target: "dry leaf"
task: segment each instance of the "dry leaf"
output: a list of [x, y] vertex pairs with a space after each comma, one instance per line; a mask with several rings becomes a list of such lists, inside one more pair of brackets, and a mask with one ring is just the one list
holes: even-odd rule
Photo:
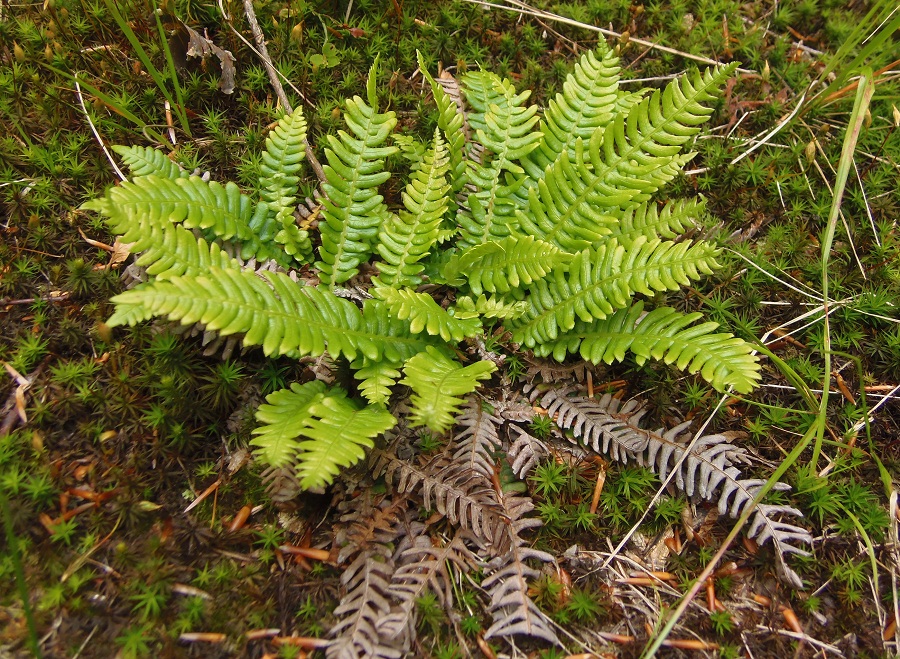
[[205, 30], [203, 36], [182, 22], [181, 27], [186, 31], [189, 39], [186, 51], [187, 57], [199, 57], [204, 59], [212, 54], [219, 59], [221, 71], [219, 86], [220, 90], [227, 95], [233, 93], [235, 86], [235, 58], [230, 51], [221, 48], [215, 44], [205, 35]]

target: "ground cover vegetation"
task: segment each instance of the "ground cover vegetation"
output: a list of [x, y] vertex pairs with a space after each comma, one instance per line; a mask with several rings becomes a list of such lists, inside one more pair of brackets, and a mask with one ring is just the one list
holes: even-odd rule
[[[2, 575], [3, 652], [49, 656], [529, 656], [683, 654], [729, 656], [832, 652], [870, 657], [895, 651], [896, 632], [896, 386], [900, 356], [897, 301], [897, 18], [886, 3], [677, 4], [585, 3], [487, 8], [470, 3], [270, 3], [256, 8], [271, 60], [289, 83], [285, 97], [274, 88], [241, 5], [177, 2], [159, 6], [53, 0], [30, 7], [0, 7], [0, 205], [3, 221], [0, 355], [9, 377], [0, 431], [0, 492], [4, 524]], [[619, 31], [607, 39], [579, 23]]]

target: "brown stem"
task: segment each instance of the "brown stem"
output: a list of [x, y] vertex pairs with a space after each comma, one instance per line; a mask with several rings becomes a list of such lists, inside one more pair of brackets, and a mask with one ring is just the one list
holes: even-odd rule
[[[293, 109], [289, 101], [267, 50], [264, 35], [256, 17], [252, 0], [243, 0], [244, 10], [259, 53], [267, 72], [270, 81], [281, 104], [284, 108], [286, 113], [291, 113]], [[315, 156], [308, 140], [304, 139], [305, 151], [308, 160], [320, 183], [326, 182], [326, 178], [323, 168]]]

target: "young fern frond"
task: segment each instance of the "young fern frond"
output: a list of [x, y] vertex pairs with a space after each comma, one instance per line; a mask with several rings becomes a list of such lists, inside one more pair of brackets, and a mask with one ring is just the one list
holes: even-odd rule
[[497, 368], [493, 362], [485, 361], [477, 362], [465, 367], [446, 357], [430, 345], [425, 351], [409, 359], [405, 364], [404, 371], [405, 376], [401, 383], [410, 387], [414, 391], [411, 398], [412, 408], [410, 416], [410, 426], [415, 427], [424, 425], [436, 433], [443, 433], [454, 423], [454, 416], [464, 402], [463, 396], [472, 392], [476, 389], [480, 380], [487, 379]]
[[305, 156], [306, 121], [299, 107], [294, 112], [281, 118], [266, 139], [260, 167], [260, 180], [261, 196], [269, 208], [269, 217], [276, 225], [275, 241], [282, 245], [286, 252], [300, 262], [305, 261], [312, 253], [312, 246], [307, 232], [296, 227], [293, 214], [296, 207], [296, 195]]
[[201, 323], [222, 335], [244, 333], [243, 345], [260, 345], [266, 355], [290, 354], [318, 356], [327, 349], [332, 356], [344, 356], [352, 360], [360, 353], [372, 359], [388, 358], [399, 359], [423, 349], [425, 344], [402, 334], [394, 337], [376, 334], [376, 329], [353, 303], [316, 288], [299, 285], [283, 273], [263, 272], [261, 276], [242, 270], [228, 270], [212, 267], [208, 276], [184, 276], [148, 283], [116, 296], [112, 301], [128, 309], [127, 314], [115, 313], [108, 322], [111, 327], [131, 322], [136, 313], [131, 307], [139, 305], [153, 315], [162, 315], [185, 324]]
[[375, 296], [382, 299], [392, 314], [401, 320], [408, 320], [411, 333], [418, 334], [424, 331], [433, 336], [440, 336], [444, 341], [456, 343], [482, 332], [481, 322], [476, 318], [456, 318], [438, 305], [430, 295], [407, 289], [374, 288]]
[[529, 301], [529, 312], [511, 323], [514, 340], [531, 347], [553, 341], [562, 333], [574, 329], [576, 317], [586, 322], [604, 318], [630, 305], [630, 299], [636, 292], [651, 296], [655, 292], [678, 289], [705, 274], [709, 274], [718, 265], [715, 260], [716, 249], [707, 243], [678, 243], [640, 238], [628, 249], [611, 240], [595, 251], [585, 250], [576, 255], [566, 269], [557, 267], [549, 277], [535, 282]]
[[634, 354], [638, 365], [651, 358], [674, 364], [680, 369], [693, 373], [698, 372], [720, 392], [732, 385], [738, 393], [748, 393], [756, 387], [759, 379], [758, 364], [752, 352], [752, 346], [728, 333], [712, 333], [719, 327], [714, 321], [691, 326], [704, 316], [700, 313], [683, 314], [669, 307], [658, 307], [647, 313], [643, 312], [643, 301], [638, 301], [629, 308], [619, 310], [607, 318], [587, 323], [578, 320], [574, 329], [562, 335], [555, 341], [543, 344], [534, 351], [538, 356], [551, 355], [561, 361], [569, 354], [579, 354], [586, 360], [596, 364], [602, 361], [608, 364], [623, 360], [628, 352]]
[[553, 245], [536, 239], [530, 236], [510, 236], [499, 241], [491, 241], [465, 249], [452, 257], [442, 271], [443, 277], [449, 281], [457, 280], [461, 277], [466, 277], [473, 294], [480, 295], [483, 291], [505, 293], [527, 286], [549, 274], [554, 268], [563, 264], [570, 260], [572, 256], [563, 252]]
[[163, 152], [150, 147], [113, 145], [112, 150], [119, 154], [133, 177], [144, 176], [153, 174], [165, 178], [173, 179], [178, 178], [188, 178], [190, 173], [182, 169], [178, 164], [174, 162]]
[[337, 388], [328, 388], [318, 380], [301, 385], [295, 383], [289, 388], [275, 392], [267, 397], [267, 404], [261, 405], [257, 412], [257, 420], [264, 424], [252, 431], [255, 436], [251, 443], [268, 463], [276, 467], [293, 462], [300, 486], [304, 489], [318, 488], [330, 483], [341, 467], [346, 467], [356, 463], [365, 456], [363, 448], [373, 446], [372, 438], [392, 428], [397, 420], [383, 408], [373, 407], [360, 408], [347, 398], [346, 392]]
[[441, 220], [447, 209], [449, 187], [446, 181], [448, 160], [444, 143], [436, 129], [432, 150], [425, 155], [421, 166], [406, 187], [403, 198], [405, 208], [397, 215], [392, 214], [379, 231], [377, 249], [384, 260], [375, 264], [381, 274], [374, 281], [376, 286], [416, 286], [422, 282], [420, 274], [424, 267], [418, 262], [427, 256], [438, 238]]
[[355, 360], [351, 365], [356, 370], [355, 377], [359, 382], [358, 388], [360, 394], [372, 404], [387, 404], [391, 395], [391, 390], [401, 375], [399, 369], [401, 365], [382, 360], [378, 361], [365, 358]]
[[394, 112], [378, 113], [375, 89], [376, 63], [369, 72], [368, 89], [369, 105], [359, 96], [346, 100], [344, 118], [350, 133], [341, 130], [338, 137], [328, 135], [330, 149], [326, 149], [327, 164], [324, 168], [327, 180], [322, 186], [326, 196], [322, 212], [323, 220], [319, 225], [322, 243], [319, 249], [320, 261], [316, 262], [322, 282], [333, 287], [356, 274], [358, 264], [365, 262], [373, 250], [379, 227], [387, 221], [389, 214], [381, 195], [377, 193], [378, 186], [390, 178], [390, 173], [383, 170], [384, 158], [397, 152], [397, 147], [382, 147], [398, 121]]
[[521, 162], [532, 180], [542, 179], [545, 168], [556, 161], [562, 152], [571, 152], [577, 137], [587, 141], [596, 130], [609, 124], [616, 112], [619, 95], [618, 87], [620, 67], [618, 57], [601, 40], [596, 53], [589, 51], [582, 56], [564, 82], [563, 91], [550, 101], [540, 124], [541, 138], [538, 147]]
[[[521, 107], [530, 95], [530, 91], [517, 94], [511, 82], [483, 72], [479, 75], [470, 74], [463, 79], [467, 84], [478, 81], [477, 93], [467, 97], [479, 111], [469, 115], [470, 124], [475, 128], [480, 141], [491, 153], [485, 152], [482, 163], [470, 161], [469, 182], [475, 191], [468, 195], [468, 213], [461, 209], [458, 218], [461, 237], [459, 246], [466, 247], [506, 237], [515, 227], [515, 200], [513, 196], [521, 181], [508, 185], [503, 184], [505, 174], [522, 175], [525, 171], [515, 162], [536, 148], [541, 133], [532, 129], [538, 121], [536, 106]], [[486, 103], [483, 115], [479, 106]]]
[[281, 389], [266, 396], [266, 403], [259, 406], [255, 416], [260, 425], [251, 432], [254, 438], [250, 440], [250, 445], [256, 448], [256, 455], [273, 468], [279, 468], [293, 463], [300, 446], [297, 439], [305, 428], [311, 416], [310, 408], [313, 402], [322, 398], [327, 388], [322, 381], [314, 381], [304, 384], [292, 383], [289, 389]]
[[464, 122], [464, 117], [454, 101], [435, 80], [428, 71], [420, 53], [417, 50], [417, 58], [420, 70], [430, 86], [438, 111], [438, 127], [443, 133], [447, 145], [451, 190], [454, 195], [462, 189], [466, 182], [466, 173], [465, 150], [466, 140], [463, 128]]
[[331, 483], [342, 467], [348, 467], [365, 458], [364, 448], [373, 448], [373, 438], [393, 428], [397, 420], [381, 406], [369, 406], [361, 408], [347, 397], [346, 391], [335, 387], [310, 406], [311, 417], [301, 434], [307, 439], [298, 443], [298, 454], [295, 458], [295, 467], [302, 487], [306, 489], [319, 488]]

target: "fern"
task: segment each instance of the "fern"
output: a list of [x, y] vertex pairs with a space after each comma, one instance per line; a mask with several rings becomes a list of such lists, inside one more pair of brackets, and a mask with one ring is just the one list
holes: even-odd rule
[[372, 359], [406, 357], [424, 348], [425, 344], [412, 338], [379, 334], [380, 328], [389, 332], [397, 329], [372, 312], [366, 318], [351, 302], [311, 287], [302, 287], [282, 273], [264, 272], [261, 276], [242, 270], [226, 270], [212, 267], [208, 276], [183, 276], [149, 283], [114, 297], [113, 302], [128, 309], [127, 313], [115, 313], [108, 322], [111, 327], [133, 322], [133, 307], [137, 305], [154, 315], [162, 315], [186, 325], [200, 322], [223, 335], [244, 333], [243, 345], [261, 345], [265, 355], [290, 354], [320, 356], [327, 348], [333, 356], [342, 355], [352, 360], [360, 353]]
[[377, 361], [365, 358], [355, 360], [351, 365], [356, 369], [355, 378], [360, 381], [358, 386], [360, 394], [372, 404], [387, 404], [391, 395], [391, 388], [395, 385], [401, 374], [398, 369], [400, 365], [385, 360]]
[[676, 364], [678, 368], [693, 373], [700, 372], [704, 378], [720, 391], [731, 385], [740, 393], [749, 393], [757, 385], [759, 378], [757, 363], [749, 344], [726, 333], [712, 334], [719, 324], [711, 322], [690, 326], [702, 317], [702, 313], [682, 314], [669, 307], [659, 307], [647, 313], [643, 313], [643, 302], [639, 301], [629, 308], [619, 310], [607, 318], [587, 323], [578, 320], [574, 329], [561, 336], [557, 340], [541, 344], [534, 352], [542, 356], [551, 354], [560, 361], [569, 353], [577, 353], [591, 363], [622, 361], [628, 352], [634, 354], [637, 363], [642, 364], [650, 358]]
[[432, 150], [424, 156], [422, 165], [407, 186], [403, 199], [405, 207], [398, 215], [392, 215], [379, 231], [377, 248], [384, 261], [376, 263], [381, 277], [373, 281], [377, 285], [394, 287], [401, 286], [415, 286], [421, 283], [420, 273], [424, 267], [417, 262], [427, 256], [438, 237], [440, 224], [447, 207], [449, 187], [446, 182], [448, 163], [444, 144], [436, 130]]
[[395, 112], [377, 113], [376, 77], [377, 61], [370, 71], [367, 86], [369, 104], [358, 96], [346, 101], [345, 120], [351, 134], [341, 131], [339, 137], [327, 136], [331, 148], [325, 150], [328, 163], [324, 169], [328, 181], [322, 185], [326, 195], [320, 228], [322, 243], [319, 249], [320, 259], [317, 263], [322, 281], [332, 286], [345, 281], [356, 274], [358, 265], [366, 260], [372, 251], [379, 227], [388, 220], [388, 210], [376, 188], [390, 177], [390, 173], [383, 170], [384, 159], [397, 151], [396, 147], [382, 147], [396, 124]]
[[171, 160], [165, 153], [153, 148], [136, 146], [127, 147], [116, 145], [111, 148], [121, 156], [123, 161], [128, 167], [131, 174], [135, 177], [153, 175], [171, 179], [188, 177], [189, 173], [185, 171], [176, 163]]
[[196, 177], [170, 179], [151, 174], [109, 189], [105, 197], [84, 203], [81, 209], [98, 211], [104, 215], [115, 232], [122, 225], [133, 225], [136, 219], [146, 220], [157, 226], [165, 222], [178, 223], [188, 229], [201, 229], [222, 240], [235, 240], [241, 243], [240, 256], [245, 259], [254, 257], [264, 260], [278, 255], [276, 250], [260, 242], [255, 231], [266, 223], [268, 209], [264, 203], [255, 204], [232, 182], [222, 185], [214, 181], [208, 182]]
[[458, 280], [461, 276], [465, 276], [473, 293], [479, 295], [484, 291], [505, 293], [525, 287], [544, 277], [555, 267], [568, 261], [571, 257], [552, 245], [529, 236], [510, 236], [500, 241], [492, 241], [471, 247], [453, 256], [441, 273], [449, 281]]
[[585, 250], [575, 256], [566, 270], [557, 267], [549, 278], [535, 282], [527, 314], [512, 323], [514, 339], [531, 347], [553, 341], [563, 332], [573, 329], [577, 317], [585, 322], [605, 318], [616, 310], [628, 306], [632, 295], [639, 292], [651, 296], [655, 291], [678, 290], [680, 286], [711, 272], [718, 265], [715, 260], [716, 249], [707, 244], [674, 243], [640, 238], [627, 249], [611, 240], [595, 251]]
[[[607, 394], [600, 400], [570, 395], [566, 388], [543, 391], [540, 387], [529, 387], [531, 399], [552, 414], [560, 428], [571, 430], [572, 436], [597, 452], [607, 454], [623, 462], [634, 461], [657, 472], [662, 480], [675, 468], [675, 485], [687, 495], [718, 502], [719, 511], [737, 517], [749, 506], [767, 481], [754, 479], [742, 479], [737, 464], [749, 461], [745, 450], [732, 444], [725, 435], [708, 435], [700, 437], [689, 447], [689, 421], [668, 430], [649, 431], [638, 426], [644, 412], [635, 400], [620, 407], [619, 402]], [[785, 505], [759, 504], [754, 514], [747, 534], [761, 543], [771, 541], [775, 548], [780, 574], [796, 588], [802, 588], [802, 580], [786, 563], [785, 554], [808, 555], [807, 551], [790, 543], [812, 544], [812, 536], [801, 527], [778, 520], [779, 515], [802, 516], [797, 509]], [[775, 490], [789, 490], [789, 485], [778, 483]]]
[[576, 139], [580, 138], [587, 141], [598, 128], [603, 128], [609, 124], [615, 115], [619, 96], [618, 85], [620, 69], [618, 59], [602, 40], [596, 53], [588, 51], [575, 66], [573, 73], [568, 75], [563, 85], [563, 91], [550, 101], [546, 112], [540, 123], [541, 139], [536, 149], [523, 160], [523, 165], [532, 179], [540, 179], [545, 167], [557, 161], [561, 153], [570, 153]]
[[688, 200], [668, 201], [660, 211], [654, 202], [645, 202], [636, 208], [625, 211], [619, 219], [617, 224], [606, 237], [606, 239], [614, 238], [625, 247], [630, 247], [640, 236], [651, 240], [658, 237], [674, 239], [697, 225], [697, 219], [705, 213], [706, 200], [701, 198]]
[[454, 416], [464, 401], [458, 397], [475, 391], [479, 381], [486, 379], [497, 368], [492, 362], [483, 361], [464, 367], [446, 357], [433, 347], [428, 346], [425, 351], [409, 359], [404, 366], [405, 377], [400, 383], [410, 386], [414, 392], [411, 398], [412, 408], [410, 420], [412, 427], [424, 425], [438, 433], [442, 433], [453, 424]]
[[466, 182], [466, 172], [465, 149], [466, 139], [464, 129], [464, 118], [454, 101], [435, 80], [428, 71], [420, 53], [417, 50], [417, 59], [420, 70], [430, 86], [438, 111], [438, 128], [443, 132], [447, 145], [449, 171], [451, 175], [451, 190], [454, 195], [462, 189]]
[[512, 196], [522, 181], [507, 186], [501, 183], [504, 173], [524, 174], [523, 168], [514, 162], [536, 148], [541, 133], [531, 130], [537, 121], [536, 106], [521, 107], [531, 92], [516, 93], [512, 83], [493, 74], [482, 72], [478, 74], [469, 74], [463, 79], [467, 86], [467, 97], [480, 111], [469, 115], [470, 124], [475, 128], [481, 144], [493, 153], [482, 163], [471, 163], [468, 180], [475, 190], [468, 198], [468, 212], [461, 212], [458, 217], [460, 228], [460, 246], [467, 247], [506, 237], [515, 227], [515, 202]]
[[314, 381], [303, 385], [293, 384], [289, 390], [281, 390], [269, 395], [266, 404], [259, 407], [256, 418], [263, 424], [252, 432], [256, 436], [251, 442], [269, 464], [277, 467], [292, 462], [301, 488], [306, 489], [318, 488], [330, 483], [341, 467], [353, 465], [364, 457], [363, 447], [373, 447], [372, 438], [393, 427], [397, 421], [386, 410], [375, 407], [358, 408], [341, 389], [327, 389], [323, 383]]
[[307, 126], [300, 108], [281, 118], [266, 139], [266, 148], [262, 155], [260, 183], [261, 197], [268, 204], [270, 220], [274, 223], [275, 234], [271, 238], [283, 246], [285, 252], [303, 263], [312, 253], [312, 246], [307, 232], [296, 227], [293, 214], [296, 206], [296, 194], [305, 155], [305, 142]]
[[392, 314], [401, 320], [409, 320], [411, 333], [418, 334], [425, 330], [429, 335], [438, 336], [449, 342], [458, 342], [467, 337], [475, 336], [481, 332], [481, 322], [476, 318], [456, 318], [438, 305], [431, 296], [408, 289], [394, 289], [376, 288], [374, 294], [383, 300]]

